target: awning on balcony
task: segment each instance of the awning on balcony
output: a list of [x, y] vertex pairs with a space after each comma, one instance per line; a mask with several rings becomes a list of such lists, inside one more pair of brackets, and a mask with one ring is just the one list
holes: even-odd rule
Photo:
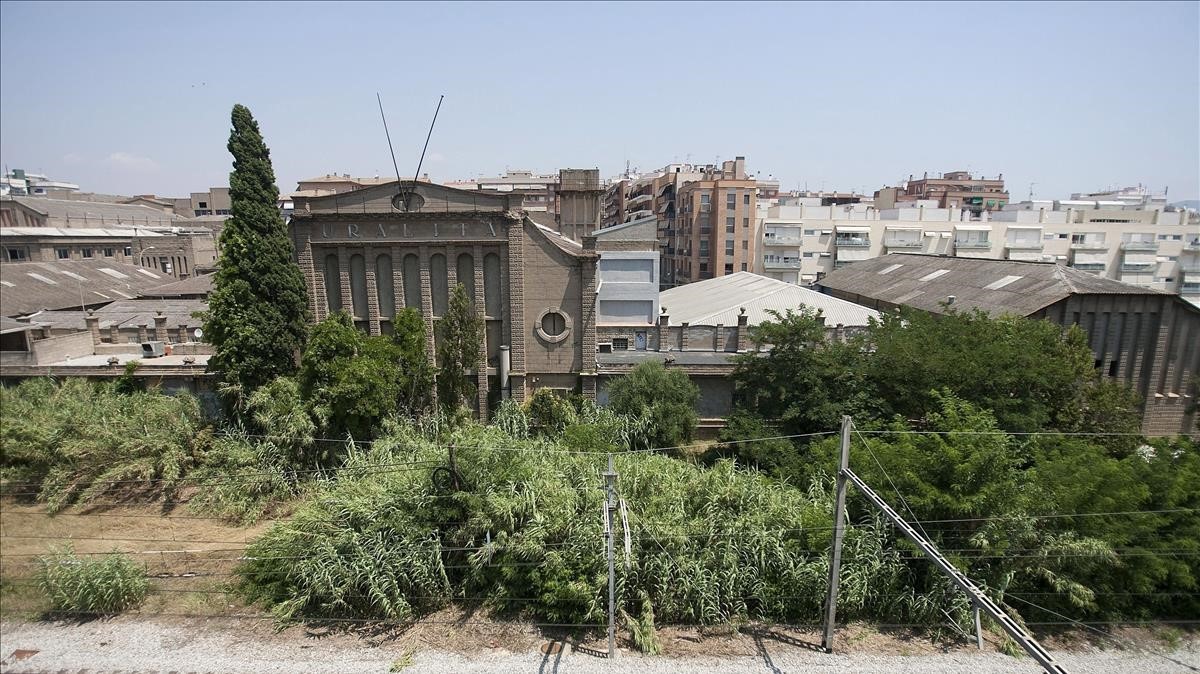
[[871, 227], [867, 226], [852, 226], [838, 225], [835, 230], [839, 233], [868, 233], [871, 231]]
[[[885, 228], [888, 231], [917, 231], [921, 230], [921, 226], [910, 226], [890, 225], [886, 225]], [[850, 231], [843, 227], [839, 227], [839, 231]], [[868, 232], [870, 228], [866, 228]]]
[[963, 223], [954, 225], [955, 230], [964, 231], [992, 231], [992, 225], [988, 224]]
[[832, 230], [824, 229], [826, 230], [821, 230], [820, 233], [822, 235], [829, 235], [833, 233]]
[[1044, 226], [1041, 224], [1032, 225], [1026, 224], [1009, 224], [1006, 229], [1033, 230], [1039, 230], [1044, 229]]

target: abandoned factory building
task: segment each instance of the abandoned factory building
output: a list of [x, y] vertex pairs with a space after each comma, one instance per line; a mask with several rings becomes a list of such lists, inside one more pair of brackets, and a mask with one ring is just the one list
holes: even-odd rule
[[[598, 254], [556, 230], [554, 221], [540, 225], [521, 209], [521, 196], [461, 190], [422, 182], [403, 181], [372, 186], [346, 193], [296, 198], [289, 230], [307, 285], [311, 311], [318, 321], [341, 309], [349, 311], [358, 327], [374, 335], [392, 333], [394, 316], [407, 307], [417, 308], [424, 320], [428, 354], [435, 356], [436, 323], [445, 315], [454, 288], [461, 283], [486, 326], [483, 346], [486, 362], [476, 369], [478, 411], [482, 417], [505, 395], [522, 402], [537, 388], [576, 390], [595, 397], [596, 278]], [[568, 233], [588, 234], [572, 221]], [[595, 195], [583, 190], [581, 200], [595, 200]], [[569, 191], [558, 198], [571, 201]]]

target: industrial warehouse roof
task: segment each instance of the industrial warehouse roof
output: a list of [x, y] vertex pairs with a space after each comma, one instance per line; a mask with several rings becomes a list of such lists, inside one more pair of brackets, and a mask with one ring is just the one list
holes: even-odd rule
[[0, 238], [17, 237], [34, 237], [111, 238], [130, 239], [134, 236], [143, 237], [162, 236], [163, 232], [139, 227], [126, 228], [72, 227], [2, 227], [0, 231]]
[[102, 259], [88, 260], [58, 260], [50, 262], [11, 262], [0, 265], [0, 313], [6, 316], [20, 316], [43, 310], [67, 309], [100, 304], [125, 299], [134, 299], [150, 288], [162, 285], [173, 278], [161, 272]]
[[88, 227], [174, 225], [187, 224], [188, 218], [170, 214], [152, 207], [136, 204], [122, 204], [102, 202], [53, 199], [41, 197], [8, 197], [13, 201], [26, 208], [46, 216], [52, 226]]
[[879, 315], [877, 311], [793, 284], [747, 272], [737, 272], [732, 274], [675, 287], [660, 293], [660, 304], [674, 326], [686, 322], [693, 325], [736, 325], [740, 311], [745, 308], [750, 326], [773, 320], [768, 309], [782, 313], [789, 309], [797, 310], [804, 307], [820, 310], [827, 325], [864, 326]]
[[[164, 327], [174, 330], [180, 326], [199, 327], [203, 321], [194, 317], [193, 313], [207, 310], [207, 303], [203, 300], [178, 300], [135, 299], [117, 301], [94, 310], [94, 315], [100, 319], [99, 327], [102, 331], [114, 326], [121, 328], [136, 328], [144, 324], [153, 331], [155, 325], [154, 318], [160, 311], [167, 319]], [[86, 330], [86, 312], [79, 310], [40, 311], [29, 318], [32, 323], [57, 329]]]
[[180, 298], [189, 297], [202, 298], [207, 296], [212, 291], [214, 274], [203, 274], [148, 289], [142, 293], [142, 297], [155, 297], [159, 298], [170, 297], [176, 297]]
[[914, 254], [890, 254], [854, 263], [829, 273], [818, 284], [845, 297], [856, 295], [867, 303], [878, 302], [894, 306], [904, 305], [932, 312], [943, 312], [948, 297], [954, 296], [953, 306], [957, 309], [979, 309], [993, 315], [1008, 313], [1026, 316], [1075, 294], [1162, 294], [1155, 290], [1123, 283], [1058, 264]]

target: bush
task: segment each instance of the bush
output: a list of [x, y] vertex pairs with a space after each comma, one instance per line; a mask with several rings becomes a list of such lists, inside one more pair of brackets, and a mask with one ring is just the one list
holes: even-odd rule
[[124, 555], [114, 552], [100, 559], [78, 557], [69, 546], [53, 552], [50, 556], [37, 558], [38, 569], [36, 579], [38, 587], [49, 603], [52, 611], [82, 615], [111, 615], [139, 605], [149, 592], [149, 584], [144, 569]]
[[553, 437], [559, 436], [569, 426], [577, 422], [577, 415], [575, 409], [570, 401], [552, 390], [543, 388], [535, 391], [526, 405], [530, 423], [540, 434]]
[[49, 379], [31, 379], [14, 388], [0, 389], [0, 462], [4, 479], [25, 487], [12, 490], [32, 493], [56, 510], [73, 502], [92, 501], [103, 495], [114, 497], [137, 493], [169, 494], [178, 487], [185, 472], [192, 467], [208, 440], [208, 433], [202, 432], [200, 406], [191, 395], [168, 396], [155, 390], [117, 394], [112, 384], [99, 384], [76, 378], [58, 383]]
[[667, 369], [661, 362], [649, 361], [635, 366], [626, 376], [616, 379], [609, 387], [609, 406], [615, 413], [629, 417], [649, 419], [648, 439], [652, 447], [678, 447], [691, 442], [698, 419], [695, 407], [699, 399], [699, 389], [681, 369]]
[[[276, 525], [248, 548], [239, 586], [247, 598], [266, 604], [280, 620], [350, 617], [411, 620], [463, 597], [485, 597], [495, 610], [550, 622], [602, 623], [606, 613], [607, 580], [601, 520], [603, 455], [565, 452], [566, 445], [544, 439], [519, 439], [469, 422], [432, 439], [410, 424], [397, 423], [390, 427], [367, 451], [352, 451], [336, 482], [323, 483], [290, 521]], [[725, 461], [707, 469], [653, 453], [617, 455], [618, 491], [627, 504], [631, 554], [618, 553], [618, 607], [635, 618], [642, 647], [653, 650], [653, 621], [711, 624], [743, 619], [817, 621], [825, 594], [832, 509], [831, 480], [816, 480], [807, 491], [775, 482]], [[942, 607], [967, 620], [966, 604], [949, 589], [925, 597], [911, 591], [905, 564], [886, 527], [870, 518], [848, 532], [844, 557], [842, 614], [848, 619], [877, 618], [901, 622], [942, 619]], [[431, 471], [445, 464], [448, 444], [454, 444], [464, 489], [449, 493], [434, 486]]]

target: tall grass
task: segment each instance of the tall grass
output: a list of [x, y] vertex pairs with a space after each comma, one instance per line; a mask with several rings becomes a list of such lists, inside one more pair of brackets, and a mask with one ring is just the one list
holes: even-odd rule
[[200, 450], [207, 442], [207, 435], [201, 432], [201, 415], [198, 401], [189, 395], [167, 396], [155, 391], [117, 394], [112, 386], [74, 378], [59, 383], [49, 379], [30, 379], [13, 388], [0, 388], [0, 476], [12, 486], [8, 493], [23, 492], [33, 494], [56, 510], [73, 502], [87, 502], [103, 495], [113, 498], [144, 490], [167, 494], [177, 486], [181, 477], [196, 461]]
[[[343, 617], [410, 619], [460, 599], [483, 597], [495, 611], [556, 623], [602, 623], [606, 616], [607, 577], [602, 520], [604, 453], [568, 453], [554, 440], [518, 437], [473, 424], [438, 429], [442, 441], [436, 443], [411, 424], [395, 423], [369, 449], [352, 451], [336, 480], [318, 486], [310, 501], [251, 545], [239, 573], [244, 594], [269, 606], [280, 619]], [[832, 514], [831, 481], [821, 479], [804, 489], [776, 482], [724, 461], [708, 469], [654, 454], [618, 455], [619, 495], [625, 501], [627, 518], [616, 517], [618, 547], [617, 599], [651, 645], [654, 622], [712, 624], [741, 620], [810, 621], [819, 619], [827, 576]], [[966, 617], [966, 608], [943, 595], [914, 592], [901, 556], [889, 545], [892, 536], [877, 519], [849, 530], [844, 555], [842, 616], [904, 622], [940, 619], [943, 608]], [[446, 462], [448, 444], [454, 444], [464, 491], [449, 492], [433, 484], [431, 469]], [[628, 520], [629, 552], [624, 552], [624, 519]]]
[[36, 576], [37, 586], [49, 604], [51, 611], [81, 615], [111, 615], [135, 607], [143, 601], [150, 589], [144, 569], [122, 554], [113, 553], [102, 558], [82, 558], [76, 555], [70, 547], [63, 547], [46, 556], [37, 558], [38, 569]]

